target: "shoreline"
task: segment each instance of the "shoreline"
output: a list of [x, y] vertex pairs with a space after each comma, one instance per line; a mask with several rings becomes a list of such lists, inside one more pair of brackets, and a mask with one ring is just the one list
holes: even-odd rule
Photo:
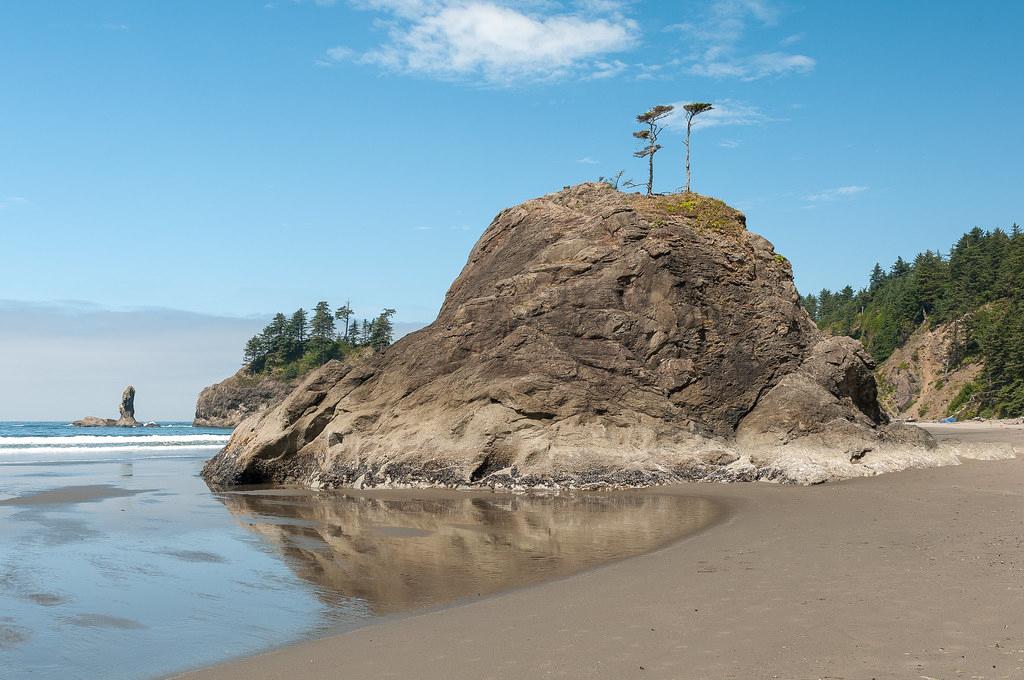
[[262, 654], [172, 676], [178, 680], [227, 680], [289, 677], [300, 671], [303, 678], [527, 678], [549, 676], [600, 678], [645, 677], [893, 677], [949, 677], [968, 672], [983, 678], [1011, 677], [1024, 671], [1024, 547], [1020, 527], [1024, 516], [1024, 426], [969, 423], [926, 427], [943, 439], [952, 435], [983, 443], [1013, 440], [1018, 458], [922, 469], [807, 487], [755, 484], [660, 487], [659, 492], [704, 497], [728, 504], [733, 513], [703, 530], [656, 550], [568, 576], [430, 610], [420, 610], [337, 635], [283, 646]]

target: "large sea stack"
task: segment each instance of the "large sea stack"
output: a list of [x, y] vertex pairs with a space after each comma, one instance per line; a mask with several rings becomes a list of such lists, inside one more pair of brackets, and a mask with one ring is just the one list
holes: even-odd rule
[[956, 450], [939, 449], [928, 433], [911, 426], [888, 424], [878, 405], [871, 360], [856, 340], [823, 336], [800, 306], [789, 262], [764, 238], [746, 230], [744, 215], [718, 201], [694, 194], [647, 197], [622, 193], [604, 184], [582, 184], [500, 212], [476, 244], [463, 271], [451, 287], [436, 321], [363, 362], [330, 362], [308, 376], [281, 403], [240, 423], [226, 447], [204, 466], [204, 475], [211, 484], [290, 483], [312, 486], [486, 485], [499, 487], [641, 485], [690, 480], [775, 480], [805, 483], [918, 466], [957, 462]]

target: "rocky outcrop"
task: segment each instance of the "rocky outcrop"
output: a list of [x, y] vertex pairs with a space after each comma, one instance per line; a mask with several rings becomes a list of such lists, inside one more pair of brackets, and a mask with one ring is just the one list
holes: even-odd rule
[[891, 469], [881, 462], [899, 458], [902, 466], [932, 464], [934, 441], [919, 429], [888, 425], [877, 404], [871, 363], [857, 342], [823, 337], [800, 306], [789, 263], [764, 238], [746, 230], [744, 216], [719, 201], [691, 194], [647, 198], [587, 183], [501, 211], [482, 236], [448, 294], [436, 321], [365, 362], [329, 363], [310, 375], [280, 404], [239, 424], [227, 446], [203, 468], [206, 479], [216, 485], [273, 482], [322, 487], [420, 484], [518, 487], [644, 485], [696, 479], [814, 481]]
[[121, 401], [119, 405], [119, 417], [116, 419], [108, 419], [92, 416], [88, 416], [82, 419], [74, 421], [71, 425], [82, 427], [98, 427], [102, 426], [115, 427], [136, 427], [140, 426], [135, 417], [134, 401], [136, 392], [134, 387], [130, 385], [125, 388], [122, 394]]
[[959, 363], [951, 360], [957, 346], [964, 342], [966, 320], [962, 319], [933, 327], [923, 324], [879, 366], [876, 373], [880, 388], [880, 399], [884, 408], [895, 417], [914, 419], [940, 419], [945, 416], [957, 414], [951, 412], [951, 404], [964, 387], [978, 378], [984, 366], [978, 361]]
[[233, 428], [249, 416], [265, 410], [278, 403], [295, 388], [297, 381], [280, 379], [265, 375], [255, 375], [244, 367], [234, 375], [219, 383], [204, 388], [198, 397], [193, 425], [199, 427], [216, 427]]

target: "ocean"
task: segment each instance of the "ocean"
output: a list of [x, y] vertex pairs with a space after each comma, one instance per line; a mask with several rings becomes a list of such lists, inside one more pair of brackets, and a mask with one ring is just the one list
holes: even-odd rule
[[0, 678], [147, 680], [346, 630], [419, 609], [454, 604], [545, 579], [560, 577], [615, 559], [652, 550], [708, 525], [719, 513], [709, 500], [652, 492], [619, 492], [529, 495], [441, 490], [315, 492], [299, 489], [210, 489], [199, 475], [203, 464], [229, 438], [229, 432], [174, 423], [155, 428], [74, 428], [65, 423], [0, 422]]
[[231, 430], [218, 428], [197, 428], [186, 422], [173, 422], [145, 428], [97, 427], [84, 428], [72, 426], [69, 422], [0, 422], [0, 465], [7, 464], [49, 462], [116, 462], [143, 458], [164, 457], [209, 455], [224, 446], [230, 435]]

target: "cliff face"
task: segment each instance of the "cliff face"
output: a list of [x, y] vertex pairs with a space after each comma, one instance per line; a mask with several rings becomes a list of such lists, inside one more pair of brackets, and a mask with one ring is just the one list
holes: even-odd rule
[[917, 428], [888, 426], [878, 406], [871, 361], [854, 340], [823, 337], [800, 306], [789, 263], [765, 239], [746, 230], [744, 216], [720, 202], [692, 194], [650, 198], [625, 194], [601, 184], [584, 184], [502, 211], [483, 234], [447, 295], [437, 321], [362, 364], [329, 363], [309, 376], [281, 403], [239, 425], [225, 449], [205, 465], [204, 476], [214, 484], [285, 482], [316, 486], [370, 486], [412, 484], [521, 486], [641, 485], [691, 479], [817, 481], [927, 463], [935, 443]]
[[958, 333], [963, 334], [954, 321], [931, 328], [923, 325], [900, 347], [879, 366], [877, 374], [879, 380], [882, 405], [896, 417], [918, 419], [939, 419], [949, 414], [950, 405], [964, 387], [978, 377], [984, 367], [978, 362], [970, 362], [951, 368], [949, 359]]
[[244, 367], [234, 375], [219, 383], [204, 388], [198, 397], [193, 425], [199, 427], [216, 427], [233, 428], [246, 418], [271, 407], [279, 402], [293, 390], [298, 381], [286, 381], [266, 376], [253, 376]]

